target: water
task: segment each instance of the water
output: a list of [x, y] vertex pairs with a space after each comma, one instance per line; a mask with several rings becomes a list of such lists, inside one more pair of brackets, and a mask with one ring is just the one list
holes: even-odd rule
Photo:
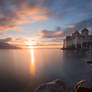
[[74, 87], [75, 84], [80, 80], [88, 80], [92, 81], [92, 68], [86, 63], [87, 61], [92, 59], [92, 55], [91, 53], [76, 51], [63, 51], [59, 49], [26, 49], [22, 50], [0, 50], [0, 92], [31, 92], [37, 87], [41, 84], [43, 83], [57, 79], [61, 79], [65, 81], [68, 87], [70, 88]]

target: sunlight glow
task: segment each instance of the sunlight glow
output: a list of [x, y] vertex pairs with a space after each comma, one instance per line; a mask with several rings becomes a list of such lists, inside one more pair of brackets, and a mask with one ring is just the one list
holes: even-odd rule
[[34, 62], [34, 49], [31, 49], [31, 63], [33, 66]]
[[35, 73], [35, 67], [34, 54], [34, 49], [31, 49], [30, 52], [31, 56], [30, 67], [30, 71], [33, 76]]
[[34, 41], [30, 41], [32, 42], [27, 42], [24, 44], [28, 45], [28, 48], [35, 48], [34, 44], [35, 46], [36, 44], [36, 42]]

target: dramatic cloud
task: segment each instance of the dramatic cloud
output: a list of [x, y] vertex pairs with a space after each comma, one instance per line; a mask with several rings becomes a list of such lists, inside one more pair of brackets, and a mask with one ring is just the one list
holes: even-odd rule
[[88, 15], [92, 15], [92, 13], [81, 13], [76, 15], [79, 17], [84, 18], [90, 16]]
[[71, 29], [75, 28], [75, 25], [74, 24], [70, 25], [67, 27]]
[[44, 30], [40, 32], [41, 36], [41, 38], [60, 38], [62, 34], [62, 32], [60, 31], [54, 31]]
[[0, 39], [0, 43], [6, 43], [18, 46], [22, 46], [26, 45], [26, 43], [30, 40], [26, 38], [21, 38], [9, 37], [4, 37], [6, 38], [2, 38]]
[[[87, 0], [87, 2], [83, 0], [79, 1], [81, 0], [0, 0], [0, 31], [16, 30], [21, 30], [20, 26], [19, 28], [18, 25], [19, 24], [28, 23], [40, 21], [46, 20], [50, 18], [59, 19], [63, 19], [67, 17], [68, 15], [69, 17], [71, 13], [72, 15], [72, 11], [79, 10], [81, 10], [78, 8], [83, 7], [81, 8], [85, 9], [86, 5], [88, 2]], [[81, 3], [82, 2], [84, 3]]]
[[13, 41], [13, 38], [10, 37], [6, 38], [0, 39], [0, 42], [5, 43]]
[[10, 25], [5, 25], [7, 26], [2, 26], [0, 27], [0, 31], [7, 32], [5, 31], [16, 30], [23, 30], [23, 28], [13, 25], [8, 26]]
[[72, 33], [78, 30], [83, 30], [81, 29], [88, 28], [89, 29], [89, 33], [91, 33], [92, 31], [92, 19], [88, 19], [81, 21], [77, 23], [70, 25], [65, 29], [63, 29], [64, 31], [63, 32], [63, 36], [71, 35]]
[[[92, 19], [83, 20], [83, 21], [78, 22], [78, 23], [70, 25], [69, 28], [67, 30], [79, 30], [84, 28], [92, 27]], [[71, 27], [71, 28], [70, 27]], [[73, 27], [73, 28], [72, 27]], [[72, 28], [72, 29], [71, 28]]]
[[14, 42], [17, 44], [24, 44], [30, 40], [26, 38], [16, 38]]
[[[37, 35], [35, 36], [41, 39], [50, 39], [50, 40], [55, 42], [59, 41], [59, 42], [65, 38], [65, 36], [72, 34], [74, 31], [83, 29], [84, 28], [88, 28], [91, 33], [92, 29], [92, 19], [87, 19], [89, 20], [84, 20], [75, 24], [69, 25], [68, 28], [64, 29], [62, 29], [59, 27], [55, 28], [57, 29], [51, 30], [45, 30], [47, 29], [40, 31], [41, 32]], [[91, 29], [91, 30], [90, 31], [90, 29]]]
[[37, 0], [32, 1], [28, 0], [24, 1], [26, 0], [7, 0], [9, 1], [5, 0], [0, 0], [0, 31], [16, 30], [21, 30], [21, 28], [16, 25], [20, 24], [27, 23], [38, 21], [47, 20], [48, 18], [48, 8], [47, 10], [44, 6], [43, 8], [38, 4], [37, 6]]
[[[68, 35], [72, 34], [74, 31], [83, 29], [84, 28], [88, 28], [91, 33], [92, 31], [92, 19], [87, 19], [89, 20], [84, 20], [74, 24], [70, 25], [65, 29], [63, 29], [59, 27], [57, 27], [57, 28], [53, 30], [45, 29], [40, 31], [37, 35], [36, 35], [32, 37], [36, 40], [35, 41], [33, 40], [35, 43], [37, 40], [37, 45], [42, 45], [40, 46], [45, 45], [58, 45], [62, 44], [62, 40]], [[31, 42], [31, 38], [29, 39], [25, 38], [27, 37], [23, 38], [15, 38], [10, 37], [6, 38], [0, 39], [0, 43], [1, 42], [7, 43], [6, 42], [10, 43], [11, 42], [15, 44], [24, 44], [26, 42]]]
[[92, 1], [88, 3], [88, 8], [89, 6], [92, 10]]
[[51, 38], [51, 42], [52, 40], [56, 42], [58, 40], [59, 40], [63, 39], [64, 33], [64, 31], [59, 27], [58, 27], [54, 30], [41, 30], [39, 34], [34, 37], [36, 37], [42, 39], [46, 39], [50, 40]]

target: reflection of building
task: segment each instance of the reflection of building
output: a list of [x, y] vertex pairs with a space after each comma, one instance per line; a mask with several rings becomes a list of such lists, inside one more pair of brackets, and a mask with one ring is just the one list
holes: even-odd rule
[[72, 33], [72, 36], [67, 36], [65, 40], [64, 41], [64, 48], [92, 48], [92, 35], [89, 35], [88, 29], [84, 28], [86, 29], [84, 29], [80, 32], [78, 31], [74, 31], [76, 32]]

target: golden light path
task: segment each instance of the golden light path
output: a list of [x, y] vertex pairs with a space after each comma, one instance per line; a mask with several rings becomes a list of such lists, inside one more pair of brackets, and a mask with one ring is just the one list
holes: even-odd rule
[[33, 76], [35, 73], [35, 66], [34, 53], [34, 49], [32, 49], [34, 48], [30, 49], [31, 58], [30, 65], [30, 71]]

